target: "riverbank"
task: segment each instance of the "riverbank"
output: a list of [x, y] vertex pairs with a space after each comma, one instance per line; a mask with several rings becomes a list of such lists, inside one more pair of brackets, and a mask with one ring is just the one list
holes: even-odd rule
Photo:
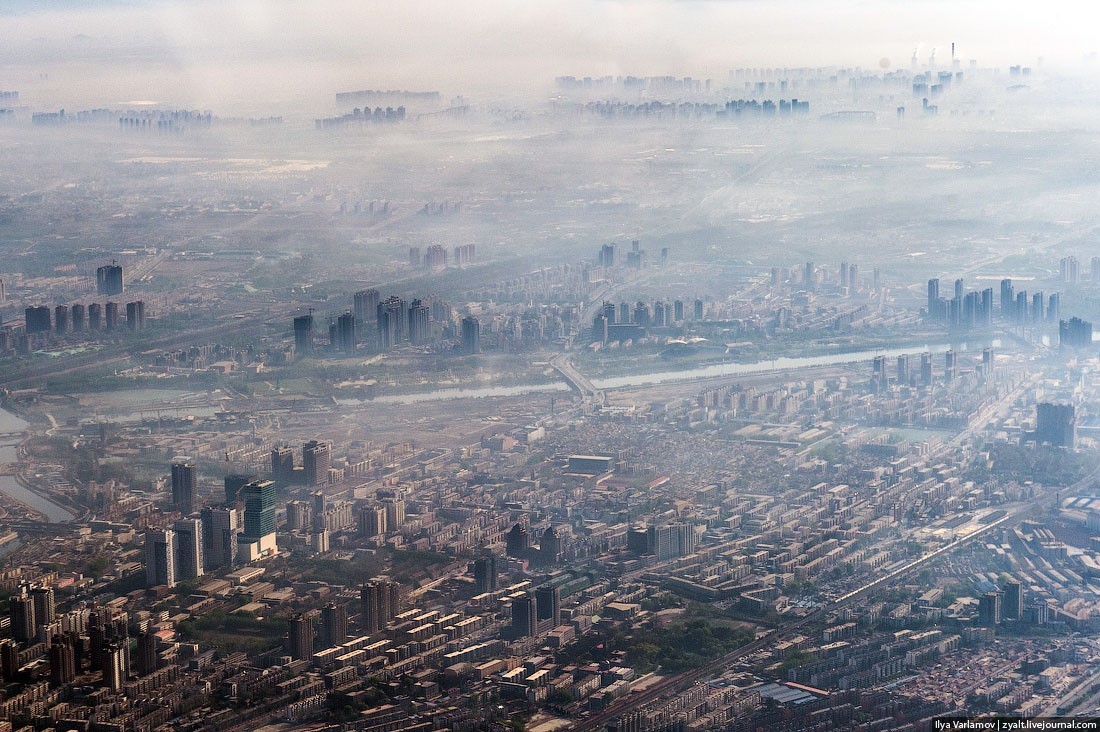
[[[928, 344], [881, 349], [872, 349], [819, 356], [799, 357], [784, 357], [754, 362], [729, 362], [683, 369], [642, 373], [606, 378], [591, 378], [593, 385], [603, 391], [685, 382], [702, 381], [729, 376], [750, 376], [832, 366], [840, 366], [868, 362], [879, 356], [894, 358], [900, 355], [916, 355], [927, 351], [937, 355], [953, 349], [961, 353], [976, 352], [990, 346], [999, 347], [999, 341], [995, 339], [971, 342]], [[552, 396], [568, 392], [569, 388], [565, 383], [539, 383], [471, 389], [442, 389], [414, 394], [381, 396], [371, 400], [336, 400], [341, 405], [361, 405], [373, 402], [381, 404], [411, 404], [435, 401], [471, 398], [505, 397], [542, 393]]]
[[802, 357], [783, 357], [748, 363], [738, 362], [715, 364], [693, 368], [636, 374], [616, 377], [590, 379], [598, 389], [607, 390], [682, 381], [691, 381], [716, 377], [764, 374], [824, 366], [838, 366], [872, 361], [875, 357], [883, 356], [889, 359], [902, 355], [918, 355], [926, 352], [941, 354], [953, 348], [960, 353], [971, 352], [998, 345], [999, 340], [957, 344], [943, 343], [848, 352], [829, 355]]
[[[0, 492], [10, 500], [20, 505], [30, 514], [47, 523], [60, 523], [72, 520], [77, 515], [36, 490], [19, 476], [17, 468], [8, 473], [0, 475]], [[30, 425], [12, 412], [0, 408], [0, 434], [10, 434], [25, 433]], [[11, 442], [0, 445], [0, 464], [7, 464], [15, 467], [18, 463], [18, 448], [20, 443]]]

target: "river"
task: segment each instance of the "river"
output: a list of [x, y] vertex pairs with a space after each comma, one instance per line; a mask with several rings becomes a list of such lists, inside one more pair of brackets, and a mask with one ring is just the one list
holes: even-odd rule
[[[905, 354], [912, 355], [929, 352], [939, 355], [952, 348], [961, 353], [982, 349], [991, 346], [1000, 347], [1000, 339], [975, 343], [943, 344], [856, 351], [846, 353], [796, 358], [786, 357], [750, 363], [724, 363], [678, 370], [637, 374], [615, 377], [590, 379], [597, 389], [615, 389], [726, 376], [750, 375], [869, 361], [878, 356], [894, 357]], [[453, 399], [514, 396], [532, 393], [562, 393], [569, 389], [564, 383], [535, 384], [469, 389], [452, 388], [412, 394], [380, 396], [372, 400], [341, 399], [337, 402], [346, 405], [361, 405], [371, 401], [382, 404], [410, 404]]]
[[30, 425], [14, 414], [1, 408], [0, 410], [0, 434], [15, 433], [23, 432]]
[[[0, 475], [0, 492], [44, 515], [48, 523], [58, 523], [71, 520], [74, 516], [69, 510], [24, 487], [12, 475]], [[10, 412], [0, 409], [0, 434], [7, 434], [25, 431], [29, 424]], [[17, 463], [17, 450], [18, 442], [0, 442], [0, 463]]]
[[453, 388], [401, 395], [385, 395], [368, 400], [338, 399], [337, 403], [344, 405], [359, 405], [368, 403], [391, 404], [411, 404], [432, 401], [472, 398], [502, 397], [515, 396], [531, 393], [564, 393], [569, 391], [568, 385], [559, 382], [548, 384], [535, 384], [495, 387], [473, 388]]
[[992, 342], [952, 344], [925, 345], [900, 348], [856, 351], [847, 353], [795, 358], [785, 357], [751, 363], [725, 363], [680, 370], [590, 380], [597, 389], [611, 389], [658, 384], [667, 382], [718, 377], [757, 374], [869, 361], [878, 356], [893, 358], [900, 355], [914, 355], [926, 352], [941, 354], [953, 348], [959, 352], [967, 352], [975, 348], [998, 347], [1001, 342], [995, 338]]

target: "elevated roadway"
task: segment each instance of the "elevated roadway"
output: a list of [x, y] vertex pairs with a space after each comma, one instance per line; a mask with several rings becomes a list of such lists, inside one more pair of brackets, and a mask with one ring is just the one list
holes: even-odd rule
[[603, 403], [604, 393], [596, 387], [590, 380], [577, 370], [565, 354], [560, 354], [553, 357], [549, 360], [550, 366], [556, 370], [570, 386], [573, 390], [580, 394], [584, 399], [598, 403]]

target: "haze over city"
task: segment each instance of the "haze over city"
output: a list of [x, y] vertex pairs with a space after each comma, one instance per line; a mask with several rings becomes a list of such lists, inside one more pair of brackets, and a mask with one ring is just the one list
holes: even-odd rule
[[31, 2], [0, 0], [0, 730], [594, 731], [653, 732], [942, 729], [944, 724], [1072, 718], [1086, 728], [1100, 713], [1100, 344], [1100, 129], [1094, 11], [1077, 3], [568, 0], [564, 2]]
[[1097, 49], [1094, 33], [1095, 11], [1074, 2], [952, 2], [937, 0], [908, 3], [878, 0], [856, 3], [736, 0], [572, 0], [550, 3], [491, 0], [457, 3], [417, 0], [395, 4], [330, 0], [315, 2], [30, 2], [7, 0], [1, 7], [4, 74], [20, 81], [51, 72], [48, 90], [73, 103], [121, 102], [151, 96], [164, 103], [263, 110], [292, 102], [296, 107], [369, 78], [385, 88], [412, 88], [430, 79], [447, 94], [544, 92], [547, 80], [558, 74], [715, 76], [734, 67], [860, 66], [875, 69], [883, 58], [894, 68], [907, 68], [915, 50], [923, 64], [934, 51], [942, 64], [950, 61], [950, 43], [958, 43], [959, 58], [994, 65], [1018, 63], [1076, 67]]

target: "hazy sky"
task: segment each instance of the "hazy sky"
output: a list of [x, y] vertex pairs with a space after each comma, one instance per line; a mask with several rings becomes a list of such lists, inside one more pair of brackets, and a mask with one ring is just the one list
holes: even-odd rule
[[1034, 64], [1041, 55], [1049, 65], [1075, 63], [1098, 47], [1095, 34], [1100, 12], [1081, 2], [1017, 2], [1010, 0], [865, 0], [857, 3], [822, 0], [459, 0], [202, 0], [188, 1], [0, 0], [0, 88], [35, 88], [36, 95], [79, 104], [111, 104], [131, 98], [169, 98], [175, 103], [218, 108], [272, 101], [330, 100], [333, 91], [354, 88], [438, 89], [447, 94], [473, 92], [526, 81], [543, 85], [556, 75], [669, 74], [722, 79], [730, 68], [741, 66], [877, 65], [880, 58], [905, 67], [917, 46], [923, 61], [937, 47], [937, 59], [946, 63], [954, 40], [960, 57], [993, 65]]

